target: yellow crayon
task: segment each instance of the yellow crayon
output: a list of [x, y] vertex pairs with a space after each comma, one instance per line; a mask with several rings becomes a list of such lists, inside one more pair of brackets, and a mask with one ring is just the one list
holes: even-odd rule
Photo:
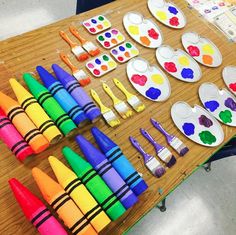
[[49, 142], [53, 144], [58, 142], [63, 136], [59, 130], [55, 125], [54, 123], [45, 112], [41, 106], [40, 106], [35, 98], [18, 82], [14, 79], [13, 78], [9, 80], [9, 81], [14, 92], [18, 100], [18, 101], [29, 117], [37, 127], [43, 134]]
[[100, 206], [86, 188], [73, 171], [71, 170], [55, 157], [50, 155], [49, 160], [50, 164], [59, 183], [71, 197], [80, 209], [87, 219], [90, 222], [97, 232], [99, 232], [109, 224], [111, 220], [109, 218]]

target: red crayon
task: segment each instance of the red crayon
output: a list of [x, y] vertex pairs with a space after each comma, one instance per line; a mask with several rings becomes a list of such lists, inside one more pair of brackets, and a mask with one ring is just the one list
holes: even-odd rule
[[68, 235], [67, 233], [62, 226], [54, 217], [46, 207], [43, 203], [15, 178], [13, 178], [9, 180], [9, 182], [10, 186], [12, 191], [13, 191], [14, 195], [22, 210], [28, 220], [37, 228], [38, 232], [42, 235], [54, 235], [52, 234], [61, 235]]
[[0, 109], [0, 138], [16, 156], [17, 158], [18, 159], [22, 161], [27, 157], [33, 154], [33, 150], [31, 148], [25, 141], [23, 138], [16, 129], [9, 119], [5, 114], [1, 108]]

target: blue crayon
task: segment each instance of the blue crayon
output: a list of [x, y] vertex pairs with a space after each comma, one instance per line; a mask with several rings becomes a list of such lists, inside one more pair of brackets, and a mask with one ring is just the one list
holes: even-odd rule
[[80, 126], [84, 125], [84, 122], [87, 121], [87, 118], [81, 107], [80, 107], [72, 97], [57, 79], [45, 69], [41, 66], [37, 66], [36, 69], [41, 79], [45, 86], [61, 106], [63, 109], [70, 117], [75, 123], [76, 125], [80, 125]]
[[127, 158], [124, 155], [119, 147], [107, 136], [96, 127], [92, 127], [91, 131], [98, 145], [101, 150], [106, 156], [108, 160], [126, 183], [132, 190], [137, 196], [138, 196], [145, 191], [148, 187], [144, 180], [142, 178], [134, 168]]
[[64, 87], [71, 95], [75, 100], [82, 108], [88, 118], [93, 122], [97, 121], [101, 116], [101, 112], [100, 110], [95, 104], [90, 97], [81, 86], [76, 79], [64, 70], [58, 65], [53, 63], [52, 68], [56, 76], [61, 83]]
[[120, 201], [125, 208], [127, 209], [133, 206], [138, 200], [136, 196], [130, 189], [117, 172], [112, 166], [104, 155], [96, 148], [86, 139], [81, 135], [76, 136], [76, 141], [80, 147], [84, 155], [88, 161], [102, 178]]

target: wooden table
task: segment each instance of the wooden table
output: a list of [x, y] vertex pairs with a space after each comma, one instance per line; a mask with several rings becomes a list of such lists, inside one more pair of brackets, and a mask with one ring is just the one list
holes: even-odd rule
[[[222, 34], [213, 30], [211, 26], [199, 18], [197, 14], [188, 9], [187, 3], [183, 0], [175, 0], [187, 16], [188, 24], [183, 30], [172, 30], [158, 23], [164, 35], [164, 42], [176, 48], [182, 48], [179, 37], [186, 31], [194, 31], [211, 39], [219, 48], [223, 55], [223, 65], [213, 69], [201, 66], [203, 76], [201, 80], [194, 84], [184, 83], [168, 76], [173, 90], [171, 96], [166, 102], [160, 103], [152, 102], [139, 95], [140, 99], [144, 102], [147, 108], [143, 113], [136, 114], [130, 119], [124, 122], [116, 129], [109, 128], [102, 119], [96, 125], [113, 139], [121, 147], [125, 154], [148, 183], [149, 189], [140, 198], [139, 203], [125, 213], [124, 216], [109, 225], [102, 234], [107, 234], [111, 235], [120, 234], [127, 230], [164, 198], [215, 152], [218, 148], [208, 148], [195, 144], [183, 136], [174, 125], [170, 116], [170, 108], [173, 103], [180, 100], [187, 101], [192, 105], [200, 103], [197, 92], [199, 85], [203, 82], [213, 82], [221, 88], [225, 86], [221, 77], [221, 72], [224, 66], [232, 64], [236, 61], [236, 46], [228, 41]], [[95, 37], [88, 34], [80, 24], [82, 20], [86, 19], [98, 14], [105, 14], [111, 21], [113, 26], [121, 30], [131, 40], [125, 32], [122, 23], [123, 15], [129, 11], [138, 11], [147, 17], [151, 17], [145, 0], [119, 0], [113, 3], [77, 16], [74, 16], [31, 32], [0, 42], [0, 82], [1, 90], [14, 97], [8, 82], [9, 77], [17, 77], [22, 83], [22, 72], [35, 72], [36, 65], [42, 65], [49, 69], [52, 63], [58, 63], [66, 68], [59, 58], [58, 52], [62, 50], [69, 53], [74, 62], [82, 68], [84, 64], [78, 63], [70, 52], [68, 45], [59, 37], [58, 31], [64, 29], [67, 33], [69, 24], [77, 25], [82, 35], [95, 41]], [[8, 186], [8, 179], [14, 177], [18, 179], [37, 195], [42, 198], [38, 189], [31, 175], [31, 169], [36, 166], [40, 168], [54, 177], [47, 159], [48, 155], [55, 155], [64, 162], [61, 152], [61, 147], [67, 145], [80, 152], [73, 138], [65, 139], [59, 144], [51, 147], [46, 151], [29, 159], [23, 164], [17, 161], [9, 150], [1, 143], [0, 148], [0, 203], [1, 207], [0, 216], [0, 231], [1, 235], [38, 234], [33, 226], [25, 219]], [[154, 154], [154, 149], [139, 133], [139, 127], [146, 128], [162, 144], [166, 144], [164, 138], [158, 131], [154, 129], [149, 121], [149, 117], [154, 117], [162, 123], [167, 130], [181, 138], [191, 150], [184, 158], [178, 158], [177, 164], [172, 169], [168, 169], [166, 174], [160, 179], [153, 177], [144, 166], [142, 158], [131, 145], [128, 139], [130, 135], [136, 137], [143, 145], [148, 153]], [[116, 70], [100, 79], [92, 79], [92, 83], [84, 89], [88, 90], [93, 87], [102, 97], [105, 104], [111, 106], [111, 101], [104, 93], [101, 86], [101, 81], [105, 81], [113, 88], [112, 78], [116, 77], [122, 80], [130, 91], [135, 92], [126, 75], [126, 64], [118, 66]], [[140, 50], [141, 56], [149, 60], [150, 64], [157, 64], [154, 51], [137, 45]], [[235, 129], [223, 125], [225, 136], [224, 144], [235, 134]], [[78, 131], [91, 139], [89, 131], [90, 125]], [[124, 97], [118, 89], [114, 88], [115, 93], [123, 99]]]

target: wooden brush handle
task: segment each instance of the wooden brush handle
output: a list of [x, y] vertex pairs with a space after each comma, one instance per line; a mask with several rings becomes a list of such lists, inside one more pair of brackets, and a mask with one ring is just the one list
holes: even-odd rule
[[77, 71], [78, 69], [77, 70], [76, 66], [74, 66], [70, 60], [67, 55], [62, 52], [58, 55], [60, 55], [60, 57], [64, 63], [68, 65], [72, 71], [73, 72]]
[[78, 45], [72, 41], [71, 40], [68, 36], [64, 31], [60, 31], [59, 33], [60, 35], [70, 46], [72, 48], [76, 46]]
[[121, 102], [120, 101], [116, 96], [115, 96], [110, 88], [107, 84], [103, 83], [102, 83], [104, 91], [110, 96], [113, 101], [114, 105]]
[[90, 91], [91, 95], [93, 98], [97, 103], [100, 107], [102, 113], [106, 112], [107, 110], [108, 112], [108, 109], [102, 102], [99, 96], [96, 92], [95, 90], [91, 89]]
[[79, 33], [76, 27], [75, 27], [71, 25], [69, 28], [70, 32], [79, 40], [82, 45], [86, 43], [86, 41]]

